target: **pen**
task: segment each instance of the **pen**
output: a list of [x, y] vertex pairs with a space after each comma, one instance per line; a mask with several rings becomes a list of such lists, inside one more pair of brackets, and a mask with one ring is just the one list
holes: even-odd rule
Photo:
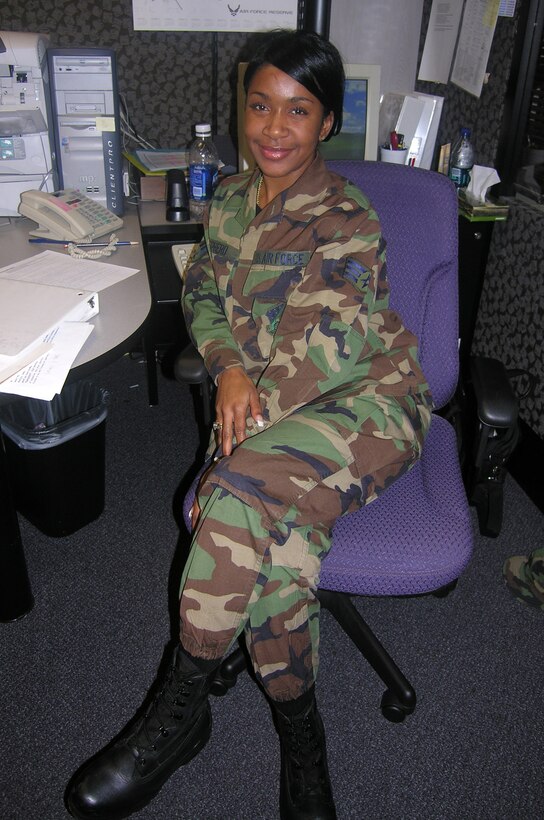
[[60, 244], [64, 245], [66, 242], [66, 240], [60, 240], [48, 239], [44, 237], [30, 237], [28, 241], [31, 243], [54, 244]]
[[[79, 248], [90, 248], [107, 247], [110, 243], [105, 242], [103, 243], [69, 243], [65, 242], [63, 246], [68, 247], [68, 244], [75, 244]], [[122, 246], [132, 246], [140, 244], [136, 241], [115, 241], [115, 247]]]
[[[76, 244], [77, 247], [105, 247], [110, 243], [86, 243], [80, 244], [76, 242], [75, 243], [71, 243], [67, 240], [55, 240], [42, 237], [32, 237], [27, 240], [31, 243], [50, 244], [59, 244], [65, 247], [69, 244]], [[117, 241], [114, 246], [131, 246], [140, 244], [136, 241]]]

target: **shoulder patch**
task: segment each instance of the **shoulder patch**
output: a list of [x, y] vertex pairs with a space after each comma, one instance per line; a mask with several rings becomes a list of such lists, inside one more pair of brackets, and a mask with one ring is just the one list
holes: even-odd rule
[[370, 270], [353, 257], [348, 257], [346, 261], [341, 275], [352, 284], [357, 289], [361, 291], [368, 286], [371, 274]]

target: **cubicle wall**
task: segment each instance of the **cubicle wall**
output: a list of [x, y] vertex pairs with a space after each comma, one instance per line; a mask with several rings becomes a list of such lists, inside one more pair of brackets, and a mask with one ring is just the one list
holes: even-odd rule
[[[49, 32], [53, 47], [96, 46], [113, 47], [117, 53], [119, 87], [126, 100], [134, 125], [148, 139], [163, 147], [182, 147], [190, 140], [192, 123], [211, 119], [212, 33], [176, 32], [134, 32], [131, 0], [74, 0], [69, 5], [53, 0], [21, 0], [16, 4], [3, 4], [1, 26], [4, 30]], [[541, 263], [536, 261], [544, 258], [544, 214], [534, 213], [515, 215], [507, 227], [497, 226], [492, 244], [487, 284], [482, 301], [476, 343], [479, 349], [502, 360], [510, 367], [531, 365], [540, 382], [536, 399], [522, 403], [522, 417], [544, 439], [544, 369], [541, 337], [544, 309], [541, 285], [535, 301], [533, 272], [542, 279]], [[499, 18], [489, 61], [490, 79], [479, 100], [451, 84], [416, 83], [417, 90], [445, 96], [445, 101], [437, 143], [449, 142], [461, 124], [472, 128], [478, 163], [486, 166], [495, 163], [502, 121], [505, 116], [504, 103], [520, 3], [515, 18]], [[219, 134], [235, 133], [235, 112], [232, 105], [237, 58], [246, 55], [247, 33], [217, 34], [218, 56], [217, 130]], [[520, 248], [527, 250], [530, 261], [523, 264], [521, 276], [528, 286], [516, 288], [517, 299], [507, 307], [513, 331], [506, 338], [501, 319], [505, 299], [509, 299], [509, 284], [520, 276]], [[357, 13], [350, 17], [350, 23], [361, 27], [361, 43], [365, 35], [365, 0], [349, 0]], [[422, 51], [432, 0], [424, 0], [419, 53]], [[421, 0], [408, 0], [402, 6], [404, 15], [421, 8]]]
[[[21, 0], [17, 3], [3, 4], [1, 26], [5, 30], [49, 32], [53, 47], [99, 46], [115, 48], [117, 56], [119, 87], [126, 99], [134, 124], [143, 135], [163, 147], [184, 146], [191, 136], [191, 125], [198, 121], [211, 120], [212, 34], [203, 32], [146, 32], [133, 30], [131, 0], [74, 0], [69, 5], [55, 0]], [[485, 164], [494, 162], [497, 137], [503, 112], [502, 103], [509, 70], [509, 58], [514, 27], [510, 19], [501, 18], [498, 23], [491, 58], [492, 82], [484, 88], [480, 101], [452, 85], [418, 84], [419, 90], [446, 96], [439, 139], [446, 142], [463, 122], [473, 127], [476, 150]], [[346, 62], [374, 62], [376, 58], [362, 59], [363, 54], [371, 54], [373, 32], [377, 24], [375, 4], [361, 0], [333, 0], [331, 38], [342, 51], [347, 49]], [[236, 122], [232, 106], [236, 86], [235, 65], [241, 50], [243, 58], [249, 35], [244, 33], [219, 33], [217, 37], [218, 55], [217, 132], [228, 135], [231, 123]], [[334, 10], [347, 4], [353, 7], [354, 14], [350, 18], [350, 40], [342, 44], [343, 30], [336, 21]], [[383, 36], [380, 51], [383, 63], [390, 63], [400, 51], [399, 43]], [[405, 0], [402, 12], [411, 23], [421, 15], [421, 0]], [[356, 60], [348, 49], [353, 47], [353, 27], [360, 27], [361, 52]], [[425, 32], [432, 0], [424, 0], [422, 36]], [[415, 74], [415, 58], [407, 74]], [[385, 67], [382, 73], [385, 78], [389, 75]], [[417, 51], [417, 37], [413, 48]]]
[[[59, 4], [57, 0], [21, 0], [16, 4], [4, 4], [2, 11], [2, 28], [9, 30], [49, 32], [53, 47], [99, 46], [115, 48], [117, 54], [119, 86], [127, 101], [134, 123], [143, 135], [164, 147], [179, 147], [189, 140], [193, 122], [212, 119], [210, 82], [212, 71], [212, 34], [201, 32], [146, 32], [133, 30], [131, 0], [74, 0], [69, 4]], [[446, 99], [439, 139], [449, 140], [462, 121], [473, 128], [476, 150], [485, 163], [493, 163], [503, 110], [502, 104], [508, 76], [514, 25], [509, 18], [499, 18], [490, 60], [492, 79], [479, 100], [452, 85], [418, 84], [419, 91], [445, 95]], [[243, 33], [221, 33], [217, 35], [218, 51], [218, 133], [228, 134], [232, 116], [231, 105], [236, 81], [234, 69], [240, 51], [250, 36]], [[357, 12], [349, 21], [360, 28], [362, 49], [370, 26], [365, 24], [365, 3], [360, 0], [348, 0]], [[407, 0], [402, 11], [411, 19], [421, 13], [421, 0]], [[422, 38], [430, 15], [431, 0], [424, 0]], [[393, 60], [385, 37], [382, 44], [384, 61]], [[368, 59], [350, 62], [373, 62]], [[336, 42], [341, 51], [344, 44]]]
[[[212, 121], [211, 98], [211, 56], [212, 34], [204, 32], [157, 32], [133, 31], [132, 0], [75, 0], [68, 4], [52, 0], [20, 0], [20, 3], [2, 4], [1, 29], [17, 31], [49, 32], [52, 47], [98, 46], [115, 48], [119, 89], [126, 100], [132, 121], [141, 134], [161, 147], [184, 147], [190, 138], [194, 122]], [[231, 100], [230, 73], [235, 64], [237, 55], [249, 35], [237, 33], [218, 34], [218, 133], [228, 134]]]

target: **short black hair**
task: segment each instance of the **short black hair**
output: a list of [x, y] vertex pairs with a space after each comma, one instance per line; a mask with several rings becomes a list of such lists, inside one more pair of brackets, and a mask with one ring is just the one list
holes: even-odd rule
[[333, 125], [324, 141], [339, 133], [342, 126], [342, 120], [345, 77], [341, 56], [334, 45], [316, 33], [301, 31], [278, 30], [272, 32], [264, 38], [249, 62], [244, 77], [244, 87], [246, 94], [252, 79], [259, 68], [265, 65], [272, 65], [285, 73], [302, 85], [320, 101], [324, 108], [325, 116], [333, 112]]

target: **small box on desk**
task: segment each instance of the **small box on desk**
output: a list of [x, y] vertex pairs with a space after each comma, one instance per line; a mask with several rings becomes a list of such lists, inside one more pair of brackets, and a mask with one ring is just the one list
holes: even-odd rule
[[166, 182], [166, 175], [162, 176], [150, 176], [140, 175], [139, 183], [140, 191], [140, 196], [142, 200], [151, 201], [166, 201], [166, 196], [167, 185]]
[[504, 221], [508, 218], [509, 206], [507, 202], [490, 200], [483, 203], [475, 200], [467, 193], [463, 190], [459, 190], [458, 195], [459, 211], [462, 216], [472, 222], [482, 221]]
[[[175, 168], [186, 169], [186, 151], [178, 151], [156, 150], [156, 151], [143, 151], [144, 158], [133, 152], [125, 151], [124, 156], [128, 163], [128, 168], [131, 179], [138, 186], [140, 198], [144, 201], [166, 201], [166, 180], [168, 168]], [[151, 161], [150, 156], [158, 167], [148, 166], [145, 161]]]

